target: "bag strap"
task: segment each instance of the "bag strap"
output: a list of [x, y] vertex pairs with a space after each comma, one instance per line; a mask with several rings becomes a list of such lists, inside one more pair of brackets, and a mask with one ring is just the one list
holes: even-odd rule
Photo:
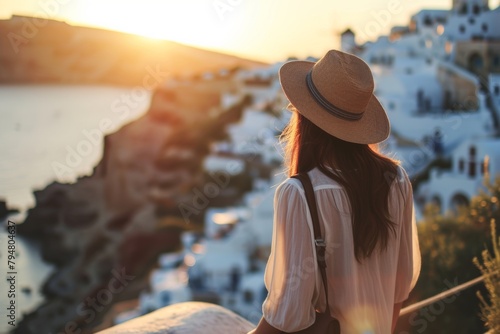
[[313, 187], [310, 179], [307, 173], [300, 173], [291, 177], [297, 179], [301, 182], [304, 189], [306, 198], [313, 224], [314, 238], [318, 266], [320, 270], [324, 289], [326, 297], [326, 312], [329, 316], [330, 310], [328, 298], [328, 289], [326, 271], [326, 261], [325, 257], [326, 253], [326, 244], [324, 240], [321, 235], [321, 231], [319, 223], [319, 218], [315, 196]]

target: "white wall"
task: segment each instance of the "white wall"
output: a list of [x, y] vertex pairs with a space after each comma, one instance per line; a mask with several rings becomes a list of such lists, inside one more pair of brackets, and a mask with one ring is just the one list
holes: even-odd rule
[[[470, 40], [474, 36], [481, 36], [487, 39], [496, 39], [500, 38], [500, 13], [499, 9], [494, 11], [483, 12], [478, 15], [460, 15], [454, 14], [449, 17], [448, 22], [445, 26], [444, 37], [451, 40], [456, 41]], [[464, 31], [460, 31], [461, 27], [463, 27]], [[484, 30], [483, 26], [488, 29]]]

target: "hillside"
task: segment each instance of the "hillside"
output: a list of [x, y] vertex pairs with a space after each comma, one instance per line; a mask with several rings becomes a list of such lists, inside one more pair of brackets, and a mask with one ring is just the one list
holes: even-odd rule
[[139, 36], [118, 32], [92, 28], [73, 26], [61, 21], [39, 19], [21, 16], [14, 16], [7, 20], [0, 20], [0, 83], [6, 84], [21, 83], [103, 84], [132, 86], [136, 85], [145, 86], [144, 79], [150, 76], [163, 80], [167, 74], [175, 76], [185, 76], [198, 75], [204, 72], [225, 69], [229, 70], [240, 67], [251, 68], [265, 65], [262, 63], [192, 47], [169, 41], [154, 40]]

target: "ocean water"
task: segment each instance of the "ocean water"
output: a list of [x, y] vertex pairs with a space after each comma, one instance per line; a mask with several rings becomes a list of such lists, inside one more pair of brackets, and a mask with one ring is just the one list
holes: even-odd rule
[[[0, 300], [0, 333], [7, 333], [15, 328], [7, 323], [12, 320], [6, 317], [11, 311], [6, 309], [14, 302], [15, 308], [15, 320], [14, 324], [17, 326], [22, 318], [23, 313], [27, 313], [36, 309], [44, 300], [43, 296], [40, 292], [42, 283], [46, 280], [53, 270], [53, 266], [47, 264], [42, 261], [38, 245], [19, 236], [14, 237], [12, 243], [16, 249], [12, 254], [16, 258], [9, 262], [9, 256], [9, 238], [7, 233], [3, 227], [0, 230], [0, 293], [2, 294]], [[14, 281], [6, 281], [13, 276]], [[16, 274], [6, 274], [13, 271]], [[13, 283], [14, 288], [11, 288], [11, 283]], [[12, 270], [8, 267], [12, 265]]]
[[99, 86], [28, 85], [27, 85], [0, 86], [0, 198], [6, 199], [9, 206], [24, 210], [34, 205], [33, 190], [43, 188], [49, 183], [55, 180], [62, 182], [74, 182], [78, 176], [89, 175], [102, 156], [103, 146], [103, 135], [114, 132], [126, 123], [144, 114], [148, 109], [152, 92], [119, 87]]
[[[8, 206], [17, 208], [24, 211], [34, 205], [33, 189], [42, 189], [49, 183], [55, 180], [62, 182], [74, 182], [77, 177], [90, 174], [93, 168], [100, 160], [103, 150], [103, 135], [114, 132], [127, 123], [143, 115], [148, 109], [152, 92], [117, 87], [95, 86], [27, 85], [22, 86], [0, 86], [0, 198], [7, 201]], [[4, 226], [7, 221], [1, 221], [0, 226], [0, 317], [0, 333], [6, 333], [13, 328], [8, 324], [7, 311], [11, 299], [16, 301], [16, 324], [22, 319], [22, 314], [32, 311], [43, 302], [43, 297], [40, 293], [41, 286], [53, 270], [52, 266], [43, 262], [37, 245], [18, 236], [15, 239], [15, 297], [9, 298], [8, 293], [10, 285], [6, 279], [11, 276], [8, 272], [9, 238]], [[24, 217], [22, 213], [11, 218], [15, 222], [20, 223]]]

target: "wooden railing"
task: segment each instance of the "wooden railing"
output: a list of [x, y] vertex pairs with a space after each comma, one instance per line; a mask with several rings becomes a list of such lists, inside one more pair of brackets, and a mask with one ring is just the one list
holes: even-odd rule
[[484, 276], [481, 276], [462, 284], [445, 291], [441, 293], [431, 297], [424, 300], [408, 306], [404, 308], [400, 311], [400, 316], [406, 315], [410, 313], [414, 312], [424, 307], [428, 306], [448, 297], [459, 293], [464, 290], [469, 288], [483, 281], [484, 281]]

